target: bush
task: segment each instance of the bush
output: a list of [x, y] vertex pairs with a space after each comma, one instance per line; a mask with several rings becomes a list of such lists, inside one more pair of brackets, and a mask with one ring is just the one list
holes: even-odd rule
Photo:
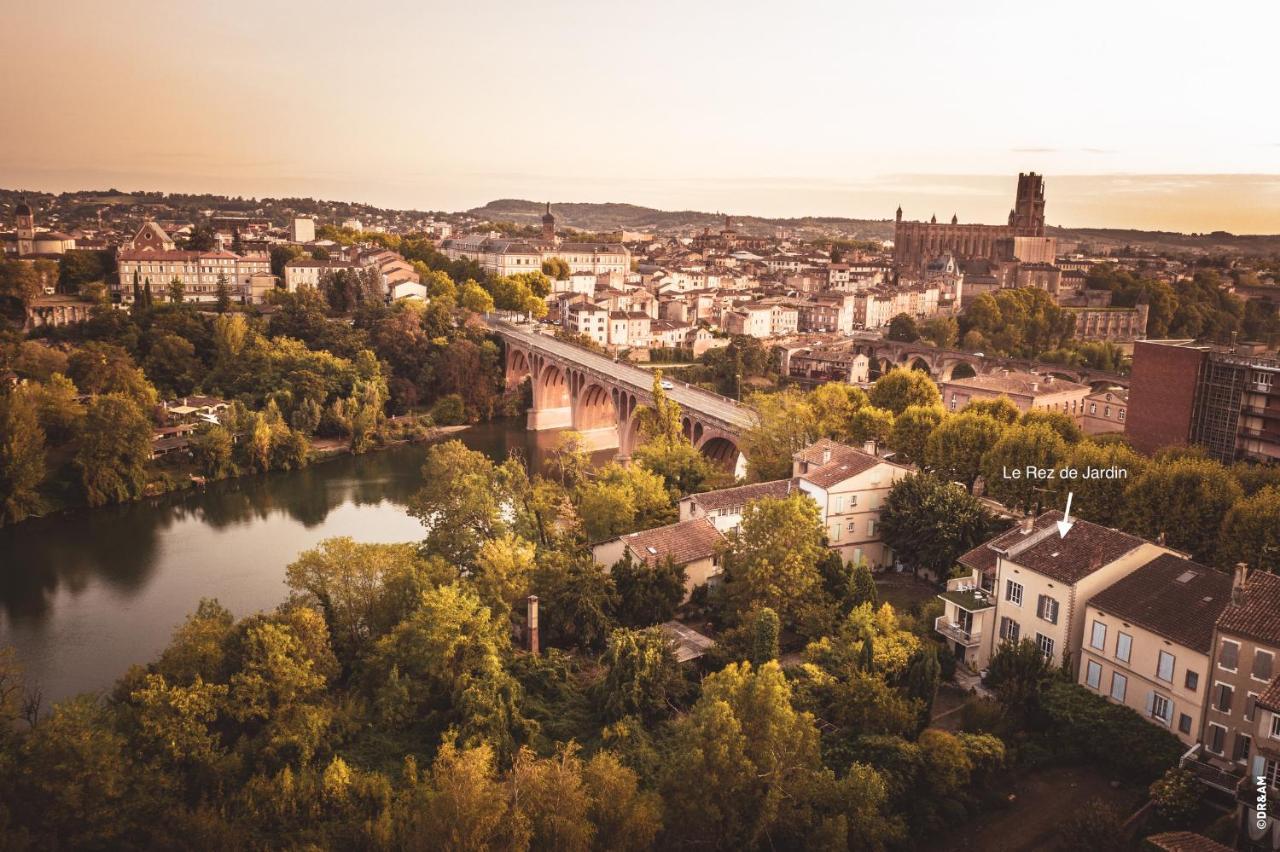
[[461, 425], [467, 422], [465, 407], [461, 396], [457, 394], [450, 394], [441, 398], [431, 407], [430, 414], [433, 422], [439, 425]]
[[1148, 722], [1130, 708], [1114, 704], [1074, 683], [1054, 680], [1042, 693], [1040, 702], [1047, 746], [1058, 755], [1092, 760], [1140, 783], [1150, 783], [1176, 764], [1184, 749], [1180, 740], [1170, 732]]
[[1063, 823], [1059, 833], [1062, 848], [1095, 852], [1123, 852], [1127, 847], [1122, 832], [1124, 816], [1110, 804], [1096, 798], [1089, 801], [1084, 808]]

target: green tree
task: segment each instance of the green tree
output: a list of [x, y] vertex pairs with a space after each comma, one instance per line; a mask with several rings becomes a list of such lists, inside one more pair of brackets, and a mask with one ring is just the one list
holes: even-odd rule
[[891, 318], [885, 336], [887, 340], [911, 343], [916, 342], [921, 336], [915, 320], [910, 314], [900, 313]]
[[672, 619], [685, 594], [686, 569], [670, 559], [652, 562], [632, 560], [629, 552], [609, 569], [619, 598], [619, 620], [627, 627], [640, 628], [662, 623]]
[[765, 606], [774, 610], [788, 629], [814, 630], [821, 616], [821, 579], [816, 565], [825, 552], [825, 532], [816, 504], [804, 494], [794, 494], [786, 498], [764, 498], [748, 503], [744, 509], [740, 529], [730, 538], [730, 547], [726, 557], [726, 592], [741, 613], [757, 606]]
[[232, 305], [232, 297], [230, 288], [226, 278], [225, 274], [219, 274], [216, 287], [216, 306], [219, 314], [224, 314], [230, 310]]
[[23, 389], [29, 396], [36, 408], [39, 422], [50, 442], [55, 445], [64, 444], [78, 433], [87, 411], [79, 398], [79, 391], [71, 380], [56, 371], [45, 382], [28, 386]]
[[825, 437], [839, 441], [850, 440], [851, 423], [855, 412], [868, 404], [867, 394], [860, 388], [841, 382], [828, 382], [818, 386], [808, 394], [808, 400], [816, 420], [816, 433], [818, 437]]
[[1125, 510], [1123, 514], [1124, 528], [1150, 539], [1165, 535], [1168, 546], [1189, 552], [1199, 561], [1217, 562], [1220, 531], [1227, 513], [1242, 495], [1242, 491], [1228, 469], [1216, 462], [1204, 458], [1184, 457], [1156, 461], [1129, 483], [1124, 496]]
[[1157, 814], [1166, 826], [1177, 829], [1185, 828], [1190, 825], [1201, 805], [1201, 792], [1194, 776], [1188, 770], [1178, 767], [1172, 767], [1159, 779], [1151, 784], [1149, 792]]
[[896, 417], [911, 406], [940, 406], [942, 401], [938, 387], [927, 373], [917, 370], [898, 368], [887, 373], [876, 380], [869, 393], [869, 401], [874, 406], [891, 411]]
[[1083, 432], [1076, 422], [1074, 418], [1064, 412], [1039, 409], [1034, 409], [1023, 413], [1020, 419], [1021, 424], [1025, 426], [1039, 424], [1046, 425], [1051, 429], [1067, 444], [1075, 444], [1084, 438]]
[[1280, 574], [1280, 487], [1267, 487], [1252, 496], [1237, 500], [1226, 513], [1222, 524], [1218, 548], [1218, 563], [1224, 566], [1231, 566], [1242, 561], [1253, 568]]
[[911, 570], [923, 569], [940, 578], [946, 577], [959, 557], [988, 538], [993, 531], [993, 516], [980, 502], [955, 483], [931, 474], [920, 474], [897, 480], [886, 497], [878, 526], [883, 540]]
[[950, 348], [954, 347], [959, 337], [959, 325], [954, 317], [935, 316], [925, 321], [920, 327], [921, 336], [940, 348]]
[[966, 404], [961, 412], [985, 415], [1003, 424], [1010, 425], [1018, 422], [1021, 416], [1021, 412], [1015, 403], [1006, 396], [1002, 395], [996, 398], [986, 399], [975, 399]]
[[234, 445], [231, 433], [223, 426], [216, 424], [203, 424], [198, 428], [190, 446], [193, 460], [206, 477], [218, 479], [236, 474], [236, 467], [233, 460]]
[[[1059, 501], [1064, 505], [1068, 491], [1074, 493], [1072, 513], [1083, 519], [1114, 527], [1120, 526], [1125, 512], [1125, 492], [1129, 484], [1142, 474], [1150, 461], [1125, 445], [1118, 443], [1103, 444], [1090, 441], [1082, 441], [1068, 447], [1061, 466], [1077, 473], [1073, 478], [1056, 480]], [[1115, 478], [1087, 478], [1086, 470], [1106, 471], [1113, 468], [1123, 472]]]
[[1052, 487], [1050, 480], [1027, 476], [1026, 468], [1033, 467], [1043, 470], [1057, 471], [1067, 452], [1067, 445], [1050, 426], [1043, 424], [1010, 426], [982, 459], [982, 469], [987, 493], [1010, 508], [1030, 510], [1042, 500], [1039, 489]]
[[598, 471], [596, 480], [580, 487], [577, 494], [578, 510], [590, 541], [600, 541], [625, 533], [669, 523], [675, 520], [674, 506], [665, 482], [660, 476], [639, 465], [622, 466], [616, 463], [610, 463]]
[[746, 620], [746, 625], [749, 643], [748, 662], [757, 667], [778, 659], [780, 651], [779, 640], [781, 625], [777, 613], [766, 606], [750, 611]]
[[459, 306], [468, 311], [475, 313], [489, 313], [493, 311], [495, 306], [492, 296], [474, 281], [466, 281], [459, 292], [458, 299]]
[[996, 444], [1004, 430], [1004, 426], [992, 417], [966, 412], [948, 417], [931, 433], [926, 443], [925, 457], [929, 467], [949, 480], [960, 482], [971, 492], [982, 469], [982, 460], [989, 450]]
[[0, 396], [0, 525], [17, 522], [31, 514], [39, 512], [43, 503], [38, 489], [45, 476], [45, 434], [40, 425], [35, 406], [26, 393], [11, 393]]
[[185, 297], [185, 286], [180, 277], [174, 276], [167, 286], [167, 294], [169, 302], [176, 304], [183, 304]]
[[859, 445], [871, 440], [878, 446], [886, 445], [891, 441], [895, 427], [895, 418], [893, 412], [870, 405], [857, 409], [850, 420], [849, 439]]
[[612, 722], [632, 715], [650, 721], [667, 716], [669, 700], [680, 694], [683, 680], [670, 643], [660, 627], [651, 627], [643, 630], [616, 629], [610, 634], [603, 660], [606, 672], [600, 686], [600, 702], [606, 718]]
[[541, 270], [543, 274], [551, 278], [563, 281], [569, 278], [571, 271], [568, 263], [559, 257], [550, 257], [542, 262]]
[[1007, 714], [1020, 722], [1026, 722], [1038, 706], [1039, 697], [1045, 685], [1055, 674], [1054, 666], [1030, 638], [1016, 643], [1007, 641], [1000, 644], [991, 658], [984, 683], [995, 695]]
[[469, 449], [459, 441], [453, 440], [431, 446], [427, 451], [422, 470], [422, 487], [410, 502], [410, 512], [427, 526], [428, 532], [424, 545], [428, 552], [437, 554], [456, 564], [470, 564], [484, 541], [501, 534], [506, 529], [496, 467], [484, 454]]
[[818, 436], [818, 421], [812, 405], [804, 394], [790, 389], [774, 394], [754, 394], [747, 401], [757, 412], [758, 422], [743, 435], [743, 451], [747, 458], [750, 478], [754, 481], [766, 481], [785, 478], [791, 475], [793, 455], [812, 443]]
[[920, 721], [917, 732], [923, 731], [931, 719], [933, 705], [941, 678], [941, 670], [935, 645], [924, 645], [912, 658], [908, 665], [903, 678], [903, 688], [908, 698], [918, 701], [921, 706]]
[[80, 475], [82, 489], [89, 506], [97, 506], [112, 502], [121, 502], [141, 496], [147, 481], [146, 465], [151, 456], [152, 425], [132, 398], [118, 393], [110, 393], [94, 399], [89, 405], [75, 463]]
[[944, 417], [942, 409], [937, 406], [909, 406], [893, 420], [893, 431], [889, 442], [898, 455], [898, 460], [923, 464], [926, 456], [925, 452], [929, 436], [941, 423]]

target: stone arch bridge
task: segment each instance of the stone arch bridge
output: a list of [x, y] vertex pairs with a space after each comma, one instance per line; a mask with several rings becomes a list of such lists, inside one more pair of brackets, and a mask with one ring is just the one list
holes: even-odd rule
[[[581, 433], [590, 449], [617, 448], [619, 455], [628, 458], [639, 442], [635, 412], [640, 406], [652, 404], [652, 373], [582, 347], [499, 320], [489, 320], [489, 326], [505, 343], [505, 378], [508, 389], [515, 389], [528, 379], [532, 386], [532, 405], [528, 413], [529, 430], [570, 428]], [[745, 470], [740, 436], [757, 422], [755, 411], [733, 400], [675, 381], [666, 395], [681, 406], [685, 435], [705, 456], [740, 474]]]
[[991, 375], [1006, 369], [1015, 371], [1044, 373], [1097, 388], [1108, 386], [1128, 387], [1130, 377], [1115, 373], [1083, 367], [1076, 367], [1029, 360], [976, 354], [961, 350], [943, 349], [919, 343], [910, 343], [868, 338], [855, 338], [852, 350], [869, 356], [873, 378], [896, 367], [906, 367], [927, 372], [938, 382], [975, 375]]

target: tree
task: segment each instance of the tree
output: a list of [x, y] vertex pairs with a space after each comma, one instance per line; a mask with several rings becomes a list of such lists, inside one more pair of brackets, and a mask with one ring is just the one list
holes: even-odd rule
[[683, 680], [669, 640], [659, 626], [641, 630], [616, 629], [610, 634], [603, 660], [606, 672], [600, 686], [600, 702], [606, 718], [612, 721], [634, 716], [651, 722], [668, 714], [668, 701], [680, 692]]
[[860, 388], [841, 382], [828, 382], [818, 386], [808, 394], [808, 400], [816, 420], [816, 431], [818, 436], [840, 441], [849, 440], [853, 415], [860, 409], [868, 404], [867, 394]]
[[0, 525], [17, 522], [41, 510], [42, 502], [38, 489], [45, 476], [45, 434], [39, 423], [36, 408], [27, 394], [15, 392], [0, 396]]
[[664, 480], [658, 475], [639, 465], [622, 466], [616, 463], [610, 463], [598, 471], [596, 480], [579, 488], [577, 498], [578, 509], [590, 541], [595, 542], [640, 529], [646, 529], [675, 521], [674, 506]]
[[932, 709], [941, 677], [941, 668], [938, 660], [936, 647], [932, 645], [925, 645], [911, 658], [903, 678], [903, 688], [908, 698], [918, 701], [921, 705], [920, 721], [917, 732], [921, 732], [928, 725], [932, 715]]
[[1082, 430], [1076, 423], [1075, 419], [1065, 412], [1040, 409], [1032, 409], [1022, 414], [1020, 421], [1023, 426], [1039, 424], [1047, 426], [1055, 432], [1061, 440], [1067, 444], [1075, 444], [1084, 438]]
[[185, 396], [191, 394], [203, 373], [203, 366], [196, 356], [194, 344], [176, 334], [164, 333], [152, 340], [149, 353], [144, 363], [145, 372], [165, 398]]
[[459, 292], [458, 299], [459, 306], [474, 313], [489, 313], [493, 311], [495, 306], [492, 296], [477, 283], [469, 280], [462, 287]]
[[415, 607], [423, 590], [449, 580], [450, 569], [419, 556], [415, 545], [359, 543], [347, 537], [325, 539], [315, 548], [303, 552], [286, 569], [286, 582], [291, 589], [309, 597], [323, 614], [335, 652], [340, 660], [350, 665], [364, 655], [375, 642], [402, 621]]
[[900, 313], [891, 318], [885, 338], [892, 341], [912, 343], [920, 339], [920, 334], [915, 320], [910, 314]]
[[619, 599], [619, 620], [628, 627], [641, 628], [671, 620], [685, 595], [686, 569], [676, 564], [670, 558], [653, 562], [632, 560], [629, 550], [610, 570]]
[[216, 286], [216, 303], [218, 314], [224, 314], [231, 309], [232, 303], [231, 291], [226, 278], [225, 274], [219, 274]]
[[1218, 549], [1219, 564], [1225, 566], [1243, 562], [1256, 569], [1280, 574], [1280, 487], [1267, 487], [1253, 495], [1236, 501], [1227, 512], [1222, 523]]
[[959, 337], [959, 325], [954, 317], [935, 316], [925, 321], [920, 327], [920, 333], [922, 337], [940, 348], [949, 348], [954, 347]]
[[119, 393], [110, 393], [94, 399], [89, 405], [75, 462], [80, 474], [82, 488], [88, 505], [97, 506], [112, 502], [121, 502], [141, 496], [147, 480], [146, 464], [151, 456], [152, 426], [133, 399]]
[[893, 429], [889, 442], [896, 452], [900, 461], [919, 463], [923, 463], [925, 459], [925, 450], [929, 437], [942, 421], [944, 417], [943, 410], [937, 406], [922, 406], [914, 405], [908, 407], [893, 420]]
[[1150, 785], [1149, 792], [1157, 814], [1166, 826], [1179, 829], [1188, 827], [1200, 807], [1201, 792], [1194, 776], [1187, 770], [1180, 767], [1170, 767], [1162, 777]]
[[535, 548], [532, 543], [511, 533], [506, 533], [501, 536], [484, 542], [481, 546], [476, 559], [476, 567], [471, 576], [473, 582], [482, 599], [497, 615], [510, 614], [530, 593], [533, 574], [535, 570]]
[[1041, 489], [1051, 487], [1051, 481], [1026, 474], [1028, 468], [1057, 471], [1067, 451], [1067, 445], [1050, 426], [1042, 424], [1010, 426], [982, 459], [982, 470], [987, 493], [1011, 508], [1030, 510], [1041, 502]]
[[988, 670], [984, 683], [992, 691], [1007, 713], [1020, 722], [1025, 722], [1037, 707], [1040, 694], [1045, 685], [1054, 675], [1054, 666], [1031, 639], [1024, 639], [1017, 643], [1006, 641], [998, 646], [989, 663]]
[[176, 304], [183, 304], [185, 296], [185, 285], [181, 278], [176, 276], [172, 278], [167, 286], [167, 293], [169, 302]]
[[612, 577], [595, 564], [589, 553], [571, 554], [553, 551], [545, 553], [534, 577], [534, 588], [541, 600], [540, 612], [541, 634], [547, 645], [592, 650], [603, 648], [608, 637], [617, 624], [614, 618], [618, 597]]
[[997, 420], [985, 415], [964, 412], [958, 415], [948, 416], [931, 434], [926, 442], [925, 457], [929, 467], [949, 480], [960, 482], [971, 492], [982, 469], [982, 459], [999, 439], [1004, 428]]
[[1228, 469], [1216, 462], [1204, 458], [1184, 457], [1156, 461], [1129, 483], [1124, 496], [1125, 509], [1123, 519], [1125, 528], [1152, 540], [1165, 534], [1168, 546], [1189, 552], [1199, 561], [1216, 561], [1219, 534], [1228, 511], [1242, 497], [1242, 491]]
[[144, 408], [154, 405], [157, 399], [156, 391], [125, 349], [114, 344], [91, 341], [80, 346], [68, 359], [68, 375], [83, 394], [99, 394], [118, 393], [127, 395]]
[[623, 765], [615, 755], [608, 751], [598, 751], [582, 768], [582, 778], [590, 798], [588, 817], [595, 829], [595, 848], [620, 852], [639, 852], [652, 847], [655, 839], [662, 826], [660, 800], [656, 793], [640, 789], [636, 772]]
[[788, 629], [815, 630], [823, 617], [821, 587], [817, 564], [825, 552], [825, 532], [816, 503], [804, 494], [794, 494], [786, 498], [763, 498], [746, 504], [739, 530], [731, 536], [729, 550], [726, 556], [726, 591], [740, 613], [757, 606], [765, 606], [774, 610]]
[[[1082, 519], [1114, 527], [1120, 526], [1125, 512], [1125, 492], [1129, 484], [1142, 474], [1149, 461], [1122, 443], [1103, 444], [1092, 441], [1082, 441], [1068, 447], [1061, 466], [1077, 473], [1073, 478], [1056, 480], [1058, 498], [1064, 506], [1068, 491], [1075, 494], [1071, 512]], [[1114, 478], [1088, 478], [1084, 472], [1091, 470], [1107, 471], [1113, 469], [1121, 472]]]
[[1011, 425], [1018, 422], [1021, 416], [1021, 412], [1016, 405], [1006, 396], [1002, 395], [996, 398], [984, 399], [975, 399], [966, 404], [961, 413], [969, 413], [985, 415], [1003, 424]]
[[422, 487], [410, 502], [410, 512], [427, 526], [428, 531], [424, 546], [428, 552], [437, 554], [456, 564], [470, 564], [484, 541], [501, 534], [506, 527], [502, 512], [502, 495], [498, 492], [497, 471], [493, 463], [483, 454], [469, 449], [459, 441], [453, 440], [431, 446], [427, 451], [422, 470]]
[[225, 427], [217, 424], [203, 424], [198, 428], [190, 446], [193, 460], [206, 477], [218, 479], [233, 475], [237, 469], [233, 460], [234, 444], [231, 434]]
[[849, 600], [850, 608], [866, 604], [876, 607], [878, 600], [878, 595], [871, 569], [864, 557], [851, 564], [852, 573], [851, 582], [851, 592]]
[[512, 834], [519, 834], [509, 814], [509, 792], [497, 774], [494, 750], [486, 743], [461, 748], [447, 740], [439, 748], [426, 783], [409, 788], [401, 801], [397, 803], [399, 846], [409, 849], [431, 837], [444, 849], [474, 852], [505, 846]]
[[876, 380], [868, 395], [870, 403], [874, 406], [889, 410], [896, 416], [911, 406], [940, 406], [942, 401], [938, 387], [927, 373], [917, 370], [898, 368], [885, 374]]
[[851, 418], [849, 432], [849, 440], [858, 444], [870, 441], [879, 446], [889, 444], [894, 431], [895, 421], [893, 413], [887, 410], [870, 405], [857, 409]]
[[919, 474], [896, 481], [884, 501], [878, 526], [882, 539], [911, 570], [924, 569], [937, 578], [946, 578], [959, 557], [988, 538], [992, 531], [993, 519], [991, 513], [976, 499], [956, 484], [932, 474]]
[[748, 641], [748, 662], [757, 667], [778, 659], [780, 651], [779, 640], [781, 625], [777, 613], [766, 606], [750, 611], [745, 621]]
[[791, 473], [793, 455], [812, 443], [818, 437], [818, 422], [813, 408], [804, 394], [790, 389], [774, 394], [754, 394], [747, 401], [756, 410], [758, 417], [757, 424], [744, 432], [742, 449], [748, 460], [750, 478], [754, 481], [766, 481], [788, 477]]
[[561, 281], [569, 279], [571, 271], [568, 263], [559, 257], [550, 257], [542, 262], [541, 269], [542, 273], [547, 276]]
[[70, 379], [60, 373], [55, 373], [44, 382], [23, 387], [20, 392], [27, 396], [35, 407], [39, 423], [50, 443], [56, 445], [66, 443], [78, 433], [86, 412], [85, 406], [80, 402], [78, 390]]

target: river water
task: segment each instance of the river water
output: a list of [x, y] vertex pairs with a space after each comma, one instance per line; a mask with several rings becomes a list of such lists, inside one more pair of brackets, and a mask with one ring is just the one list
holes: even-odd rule
[[[171, 495], [127, 505], [62, 513], [0, 529], [0, 646], [13, 645], [30, 685], [40, 688], [47, 703], [87, 691], [107, 690], [131, 664], [153, 660], [168, 642], [172, 632], [204, 597], [215, 597], [238, 617], [275, 606], [285, 598], [284, 570], [298, 553], [331, 536], [347, 536], [366, 542], [412, 541], [424, 537], [420, 522], [406, 513], [406, 503], [419, 485], [425, 445], [408, 445], [356, 457], [344, 456], [292, 472], [249, 477], [215, 483], [203, 491]], [[539, 468], [555, 440], [554, 432], [527, 433], [521, 420], [481, 424], [453, 436], [499, 462], [515, 451]]]

